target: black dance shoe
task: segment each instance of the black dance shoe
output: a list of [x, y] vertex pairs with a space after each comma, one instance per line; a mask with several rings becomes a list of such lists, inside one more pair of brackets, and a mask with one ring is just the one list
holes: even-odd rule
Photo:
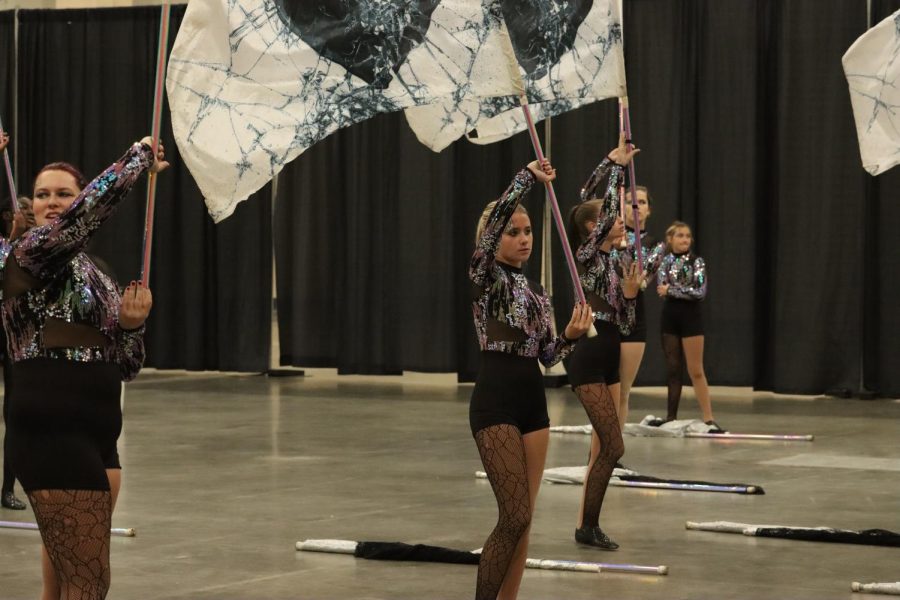
[[712, 428], [706, 433], [718, 434], [729, 433], [720, 426], [713, 420], [711, 420], [704, 423]]
[[576, 528], [575, 533], [575, 539], [578, 543], [592, 546], [600, 549], [612, 551], [618, 549], [619, 545], [610, 539], [602, 530], [598, 525], [594, 527], [588, 527]]
[[665, 420], [660, 418], [654, 418], [646, 423], [647, 426], [654, 427], [659, 427], [668, 421]]
[[0, 504], [4, 508], [15, 510], [25, 510], [27, 507], [26, 503], [17, 498], [11, 490], [7, 492], [4, 492], [0, 498]]

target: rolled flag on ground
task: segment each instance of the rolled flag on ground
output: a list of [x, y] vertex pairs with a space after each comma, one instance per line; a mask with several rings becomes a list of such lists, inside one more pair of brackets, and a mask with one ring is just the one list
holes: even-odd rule
[[[700, 420], [696, 419], [677, 420], [665, 422], [661, 419], [653, 415], [648, 415], [639, 423], [626, 423], [622, 434], [642, 437], [701, 438], [716, 440], [773, 441], [788, 442], [810, 442], [814, 440], [814, 434], [768, 434], [724, 432], [715, 432], [714, 428]], [[590, 435], [594, 428], [589, 424], [574, 426], [554, 426], [550, 428], [551, 433], [582, 434]]]
[[900, 163], [900, 70], [900, 9], [857, 39], [844, 55], [842, 61], [850, 92], [863, 166], [871, 175], [878, 175]]
[[[480, 550], [472, 551], [458, 550], [444, 547], [421, 544], [409, 544], [398, 542], [362, 541], [326, 539], [311, 539], [296, 542], [295, 547], [297, 551], [304, 551], [349, 554], [359, 558], [374, 560], [429, 562], [457, 564], [479, 564]], [[625, 564], [527, 558], [525, 567], [537, 569], [593, 573], [612, 572], [653, 575], [667, 575], [668, 567], [664, 565], [649, 566]]]
[[900, 534], [885, 529], [848, 530], [825, 527], [803, 527], [776, 525], [757, 525], [724, 521], [698, 522], [688, 521], [685, 525], [686, 529], [723, 533], [736, 533], [748, 536], [777, 538], [794, 540], [896, 547], [900, 547]]
[[[535, 122], [570, 111], [599, 100], [625, 95], [624, 61], [620, 12], [617, 0], [503, 0], [494, 3], [506, 25], [516, 58], [525, 73], [524, 79], [530, 109]], [[407, 121], [421, 142], [435, 151], [440, 151], [465, 134], [474, 143], [487, 144], [504, 139], [528, 128], [517, 96], [456, 95], [444, 98], [432, 104], [405, 109]], [[506, 65], [496, 52], [483, 53], [481, 61], [487, 70], [506, 70]], [[500, 28], [500, 19], [492, 18], [490, 29]], [[489, 41], [493, 45], [499, 41], [492, 33]]]
[[852, 582], [851, 589], [854, 592], [858, 592], [872, 594], [895, 595], [900, 597], [900, 582], [870, 583]]
[[[415, 2], [349, 2], [298, 0], [191, 0], [169, 59], [167, 86], [175, 140], [183, 158], [204, 195], [210, 213], [216, 222], [230, 215], [237, 204], [262, 187], [290, 161], [332, 132], [383, 113], [429, 104], [450, 98], [457, 102], [515, 95], [500, 36], [500, 25], [506, 17], [522, 25], [515, 31], [524, 63], [529, 65], [540, 99], [579, 98], [595, 92], [590, 71], [604, 52], [620, 58], [620, 30], [606, 27], [593, 35], [594, 15], [608, 16], [606, 1], [564, 0], [419, 0]], [[438, 132], [448, 115], [438, 111], [429, 127]], [[554, 86], [567, 86], [555, 96]], [[608, 48], [595, 42], [605, 38]]]

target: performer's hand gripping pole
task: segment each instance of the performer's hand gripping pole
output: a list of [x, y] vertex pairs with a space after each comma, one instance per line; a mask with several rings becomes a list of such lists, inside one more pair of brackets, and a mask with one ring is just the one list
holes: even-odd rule
[[[527, 125], [529, 134], [536, 158], [541, 163], [545, 158], [528, 103], [525, 86], [508, 32], [504, 24], [501, 33], [505, 41], [504, 46], [511, 78], [516, 89]], [[567, 238], [565, 225], [559, 207], [552, 182], [547, 181], [545, 185], [556, 229], [560, 238], [569, 272], [578, 301], [586, 305], [588, 303], [580, 282], [573, 254]], [[597, 335], [596, 330], [592, 324], [586, 336], [593, 337]]]
[[[151, 132], [154, 159], [157, 155], [160, 136], [167, 54], [168, 38], [170, 15], [170, 4], [164, 4], [161, 8], [161, 16], [159, 34], [153, 109]], [[153, 237], [153, 231], [155, 204], [156, 174], [151, 171], [148, 181], [146, 200], [145, 225], [144, 230], [141, 275], [141, 283], [146, 287], [149, 283]]]

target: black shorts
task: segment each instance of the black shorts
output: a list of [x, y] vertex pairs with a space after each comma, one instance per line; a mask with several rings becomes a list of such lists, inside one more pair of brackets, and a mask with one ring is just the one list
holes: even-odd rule
[[550, 427], [550, 422], [547, 410], [544, 388], [543, 375], [536, 359], [498, 352], [481, 352], [481, 362], [478, 375], [470, 402], [470, 425], [473, 436], [480, 430], [493, 425], [508, 424], [516, 426], [522, 435]]
[[621, 338], [621, 343], [632, 342], [646, 343], [647, 339], [647, 329], [646, 310], [643, 291], [638, 294], [636, 299], [635, 312], [635, 324], [630, 334], [626, 336], [624, 334]]
[[672, 335], [684, 338], [704, 335], [701, 301], [684, 300], [673, 298], [666, 298], [663, 304], [661, 323], [661, 333]]
[[26, 491], [42, 489], [110, 490], [106, 469], [121, 468], [117, 451], [117, 441], [123, 424], [120, 404], [121, 376], [117, 366], [109, 363], [72, 361], [46, 358], [35, 358], [12, 364], [12, 389], [7, 391], [8, 414], [7, 432], [13, 470]]
[[606, 321], [597, 320], [594, 324], [598, 334], [594, 337], [584, 336], [577, 341], [574, 349], [565, 363], [570, 385], [574, 388], [584, 385], [596, 383], [603, 383], [607, 385], [614, 385], [620, 382], [619, 371], [621, 335], [616, 325]]

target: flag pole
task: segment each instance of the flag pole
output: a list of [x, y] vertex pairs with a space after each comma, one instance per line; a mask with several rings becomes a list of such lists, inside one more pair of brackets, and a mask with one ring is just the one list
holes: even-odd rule
[[[167, 2], [161, 8], [158, 48], [151, 133], [154, 161], [157, 157], [161, 128], [161, 120], [164, 97], [164, 89], [170, 14], [170, 6]], [[149, 176], [146, 197], [146, 205], [140, 282], [146, 287], [149, 283], [153, 237], [153, 230], [155, 206], [156, 174], [151, 172]]]
[[[17, 195], [11, 163], [9, 156], [8, 149], [4, 147], [3, 154], [3, 159], [10, 192], [10, 199], [12, 210], [14, 216], [18, 211]], [[0, 132], [5, 131], [2, 123], [2, 119], [0, 119]]]
[[[624, 177], [620, 179], [619, 188], [619, 193], [620, 213], [624, 220], [625, 214], [625, 179]], [[619, 131], [620, 135], [625, 132], [624, 123], [624, 111], [622, 98], [619, 98], [618, 104], [619, 106]]]
[[[635, 161], [633, 157], [628, 166], [630, 193], [631, 191], [631, 203], [635, 236], [635, 249], [638, 268], [639, 273], [643, 271], [643, 250], [641, 242], [641, 227], [639, 219], [639, 213], [637, 196], [635, 168]], [[622, 113], [622, 126], [624, 130], [626, 141], [626, 148], [628, 152], [632, 152], [634, 148], [632, 137], [628, 96], [626, 94], [620, 101]]]
[[[545, 157], [536, 129], [527, 99], [526, 90], [508, 31], [504, 22], [501, 32], [503, 38], [504, 52], [507, 57], [507, 64], [512, 81], [517, 93], [527, 125], [529, 134], [535, 155], [538, 161], [542, 162]], [[553, 185], [551, 181], [546, 181], [545, 187], [556, 229], [561, 242], [570, 276], [578, 301], [587, 305], [588, 303], [580, 282], [573, 254], [567, 238], [565, 226]], [[587, 337], [593, 337], [597, 335], [596, 330], [592, 324]]]

